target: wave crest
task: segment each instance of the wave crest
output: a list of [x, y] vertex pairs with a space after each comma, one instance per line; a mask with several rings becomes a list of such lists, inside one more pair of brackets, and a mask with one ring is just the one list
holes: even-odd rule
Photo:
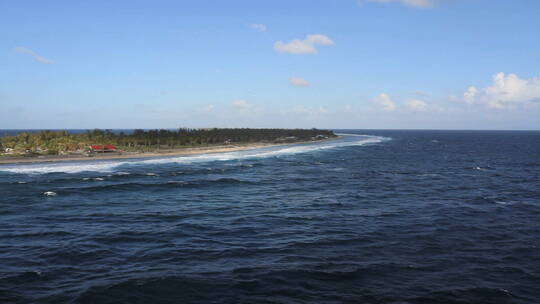
[[[360, 146], [379, 143], [391, 139], [384, 137], [378, 136], [347, 134], [341, 134], [344, 138], [326, 142], [303, 144], [295, 144], [291, 145], [232, 152], [215, 153], [195, 155], [145, 159], [129, 160], [92, 161], [61, 163], [35, 164], [29, 165], [9, 165], [0, 168], [0, 172], [7, 172], [21, 174], [73, 173], [88, 172], [111, 172], [118, 168], [128, 166], [136, 166], [152, 164], [187, 164], [201, 162], [226, 161], [245, 159], [250, 159], [274, 157], [284, 155], [307, 153], [351, 146]], [[357, 137], [361, 137], [360, 141]]]

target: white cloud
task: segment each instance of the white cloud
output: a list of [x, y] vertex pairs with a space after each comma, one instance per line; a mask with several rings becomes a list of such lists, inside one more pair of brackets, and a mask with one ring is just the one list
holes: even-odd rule
[[53, 63], [53, 61], [39, 55], [32, 50], [25, 47], [17, 47], [16, 46], [15, 51], [22, 54], [27, 54], [31, 56], [32, 56], [35, 61], [47, 64], [49, 64]]
[[[407, 6], [418, 8], [429, 8], [434, 6], [434, 4], [433, 0], [364, 0], [369, 2], [384, 3], [400, 3]], [[365, 1], [359, 0], [359, 4], [361, 4]]]
[[295, 39], [288, 43], [285, 43], [281, 41], [274, 42], [274, 49], [279, 52], [283, 53], [298, 54], [317, 54], [318, 52], [314, 45], [333, 45], [334, 43], [330, 38], [324, 35], [316, 34], [312, 34], [306, 36], [304, 40]]
[[396, 110], [397, 107], [395, 103], [390, 97], [388, 94], [383, 93], [373, 99], [373, 102], [380, 106], [384, 111], [392, 111]]
[[420, 111], [420, 112], [428, 110], [427, 109], [427, 103], [423, 101], [416, 99], [413, 99], [406, 101], [406, 103], [405, 103], [407, 107], [414, 111]]
[[321, 107], [316, 108], [312, 107], [308, 107], [301, 105], [286, 110], [282, 110], [279, 112], [283, 115], [293, 114], [297, 114], [307, 116], [319, 116], [327, 114], [329, 112], [326, 108], [321, 106]]
[[426, 92], [419, 90], [416, 91], [412, 94], [419, 96], [427, 97], [431, 95], [430, 94]]
[[250, 24], [249, 27], [257, 31], [262, 32], [266, 31], [267, 29], [267, 27], [263, 24]]
[[215, 106], [213, 105], [206, 105], [208, 106], [204, 106], [201, 110], [204, 112], [213, 112], [215, 110]]
[[306, 87], [310, 86], [310, 83], [303, 78], [299, 77], [292, 77], [290, 78], [289, 79], [289, 84], [294, 85], [292, 86], [302, 87]]
[[493, 84], [485, 89], [479, 89], [471, 85], [459, 100], [468, 104], [477, 104], [484, 105], [490, 108], [499, 109], [503, 109], [514, 108], [521, 105], [526, 105], [535, 102], [540, 101], [540, 77], [535, 77], [528, 79], [522, 79], [515, 74], [506, 74], [501, 72], [492, 76]]
[[231, 104], [233, 108], [240, 110], [248, 110], [254, 107], [253, 106], [253, 105], [244, 100], [236, 100], [231, 103]]
[[463, 98], [466, 103], [471, 104], [475, 102], [476, 95], [478, 92], [478, 90], [473, 86], [472, 86], [467, 89], [467, 91], [462, 95], [464, 95]]

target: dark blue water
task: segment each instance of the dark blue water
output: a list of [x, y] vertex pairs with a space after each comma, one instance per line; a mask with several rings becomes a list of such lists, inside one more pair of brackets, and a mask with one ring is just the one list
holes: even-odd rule
[[540, 303], [540, 132], [379, 131], [346, 131], [370, 136], [347, 135], [335, 141], [308, 145], [296, 145], [253, 151], [161, 159], [5, 166], [0, 167], [0, 302], [9, 303]]

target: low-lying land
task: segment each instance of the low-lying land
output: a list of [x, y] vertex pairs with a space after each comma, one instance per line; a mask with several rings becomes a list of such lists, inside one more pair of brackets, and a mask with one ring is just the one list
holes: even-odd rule
[[44, 131], [32, 133], [21, 133], [14, 136], [0, 137], [0, 163], [39, 162], [76, 160], [131, 158], [196, 154], [235, 151], [282, 144], [318, 141], [337, 137], [332, 131], [313, 129], [179, 129], [177, 130], [136, 130], [132, 133], [116, 133], [109, 130], [94, 130], [76, 134], [65, 131]]

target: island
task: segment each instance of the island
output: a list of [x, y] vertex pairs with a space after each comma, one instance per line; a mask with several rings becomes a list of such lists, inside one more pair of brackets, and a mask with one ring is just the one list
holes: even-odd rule
[[0, 163], [36, 162], [76, 160], [129, 158], [177, 155], [235, 151], [277, 145], [318, 141], [331, 139], [338, 137], [332, 131], [316, 129], [264, 129], [242, 128], [215, 128], [197, 129], [181, 128], [172, 130], [168, 129], [158, 129], [150, 130], [136, 129], [129, 132], [95, 129], [81, 132], [57, 131], [48, 131], [24, 132], [9, 136], [0, 137]]

